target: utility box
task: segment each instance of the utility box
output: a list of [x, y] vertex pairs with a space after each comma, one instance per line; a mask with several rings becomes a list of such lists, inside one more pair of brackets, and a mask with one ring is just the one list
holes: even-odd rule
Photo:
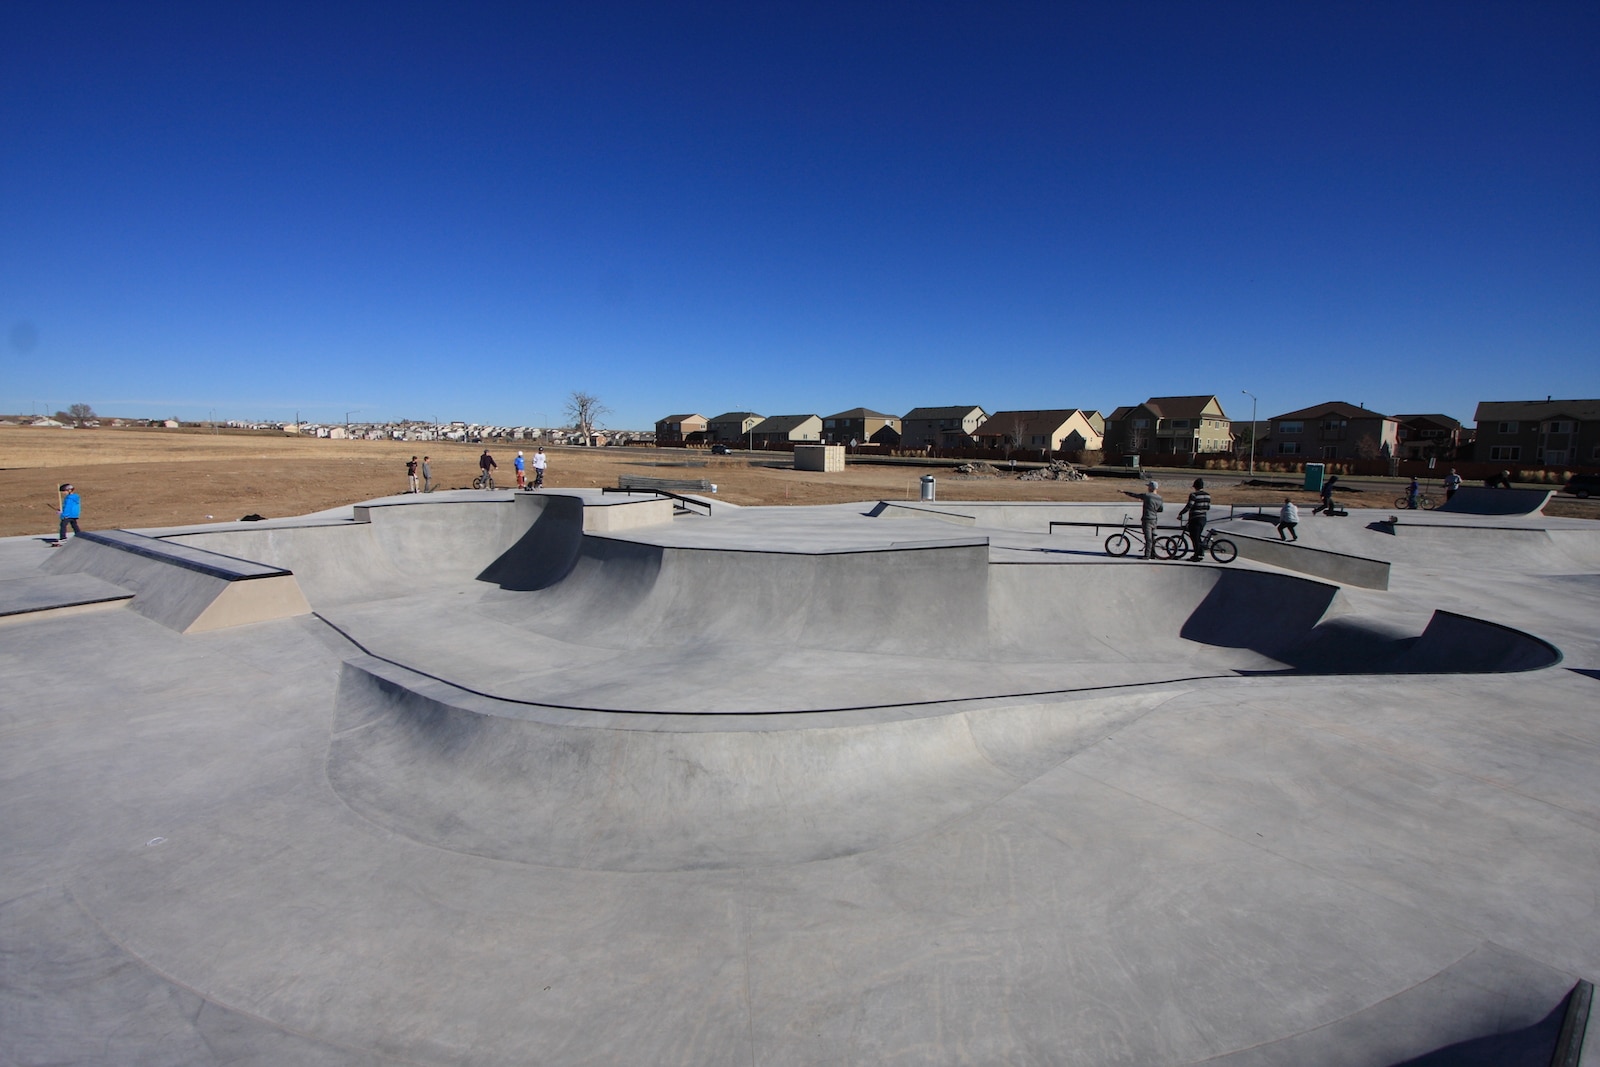
[[1304, 490], [1311, 492], [1320, 492], [1324, 483], [1325, 464], [1319, 463], [1308, 463], [1305, 465]]
[[1140, 456], [1136, 454], [1133, 455], [1127, 455], [1122, 458], [1122, 466], [1132, 469], [1140, 469]]
[[845, 446], [835, 445], [796, 445], [794, 452], [794, 469], [799, 470], [821, 472], [842, 472], [845, 468]]
[[923, 502], [933, 502], [936, 498], [936, 478], [932, 475], [923, 475], [921, 478], [921, 489], [920, 500]]

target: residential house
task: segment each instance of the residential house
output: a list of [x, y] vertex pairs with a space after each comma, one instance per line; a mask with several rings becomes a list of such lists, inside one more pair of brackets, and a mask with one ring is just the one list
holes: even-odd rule
[[1442, 414], [1411, 414], [1394, 416], [1398, 421], [1398, 442], [1396, 453], [1401, 459], [1435, 459], [1450, 460], [1463, 457], [1469, 453], [1464, 451], [1464, 446], [1470, 445], [1471, 434], [1458, 420]]
[[770, 447], [820, 441], [823, 427], [823, 420], [815, 414], [776, 415], [765, 419], [752, 428], [751, 436], [756, 447]]
[[899, 417], [858, 407], [823, 418], [823, 441], [835, 444], [866, 443], [898, 447], [901, 441], [901, 421]]
[[1000, 411], [988, 418], [972, 434], [983, 446], [993, 448], [1020, 448], [1046, 452], [1065, 451], [1074, 452], [1099, 450], [1103, 445], [1104, 421], [1098, 412], [1078, 409]]
[[756, 425], [762, 421], [763, 417], [756, 413], [743, 411], [725, 413], [707, 421], [706, 438], [713, 442], [730, 443], [745, 442]]
[[1600, 465], [1600, 399], [1558, 400], [1548, 398], [1544, 401], [1479, 402], [1475, 415], [1477, 426], [1473, 450], [1474, 459], [1481, 462], [1499, 462], [1557, 466], [1581, 465], [1588, 466]]
[[907, 413], [901, 422], [901, 447], [909, 449], [972, 447], [975, 443], [974, 431], [989, 417], [981, 406], [968, 405], [945, 407], [919, 407]]
[[1273, 449], [1270, 458], [1312, 462], [1338, 460], [1371, 459], [1395, 455], [1398, 442], [1398, 419], [1341, 400], [1319, 404], [1270, 418]]
[[660, 446], [674, 447], [702, 441], [706, 437], [707, 419], [697, 414], [675, 414], [655, 422], [656, 443]]
[[1234, 445], [1232, 424], [1215, 395], [1153, 397], [1141, 404], [1117, 408], [1105, 421], [1105, 446], [1108, 451], [1130, 455], [1183, 455], [1230, 452]]

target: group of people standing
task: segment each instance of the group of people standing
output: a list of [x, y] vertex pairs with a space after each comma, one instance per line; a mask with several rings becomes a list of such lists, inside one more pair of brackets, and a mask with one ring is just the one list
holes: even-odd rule
[[[434, 491], [431, 469], [431, 457], [424, 455], [420, 459], [414, 454], [406, 464], [409, 493], [430, 493]], [[478, 460], [480, 471], [479, 484], [486, 489], [493, 488], [492, 472], [498, 469], [498, 464], [488, 449], [484, 449]], [[534, 473], [533, 488], [542, 488], [548, 459], [541, 446], [536, 450], [531, 462]], [[516, 474], [518, 489], [527, 488], [526, 471], [528, 464], [522, 451], [518, 452], [513, 464]]]

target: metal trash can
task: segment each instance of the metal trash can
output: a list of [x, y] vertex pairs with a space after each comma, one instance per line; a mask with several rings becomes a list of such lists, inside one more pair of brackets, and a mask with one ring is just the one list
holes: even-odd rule
[[1325, 463], [1307, 463], [1305, 466], [1304, 489], [1309, 492], [1320, 492], [1324, 484]]
[[921, 478], [920, 500], [924, 502], [931, 502], [936, 500], [935, 476], [930, 475], [923, 475]]

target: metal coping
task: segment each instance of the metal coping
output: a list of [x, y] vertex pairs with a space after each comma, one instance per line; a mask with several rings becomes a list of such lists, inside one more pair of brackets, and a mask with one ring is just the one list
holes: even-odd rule
[[79, 535], [82, 539], [228, 581], [248, 580], [292, 575], [291, 571], [190, 546], [172, 543], [156, 538], [123, 530], [108, 531], [88, 531]]

